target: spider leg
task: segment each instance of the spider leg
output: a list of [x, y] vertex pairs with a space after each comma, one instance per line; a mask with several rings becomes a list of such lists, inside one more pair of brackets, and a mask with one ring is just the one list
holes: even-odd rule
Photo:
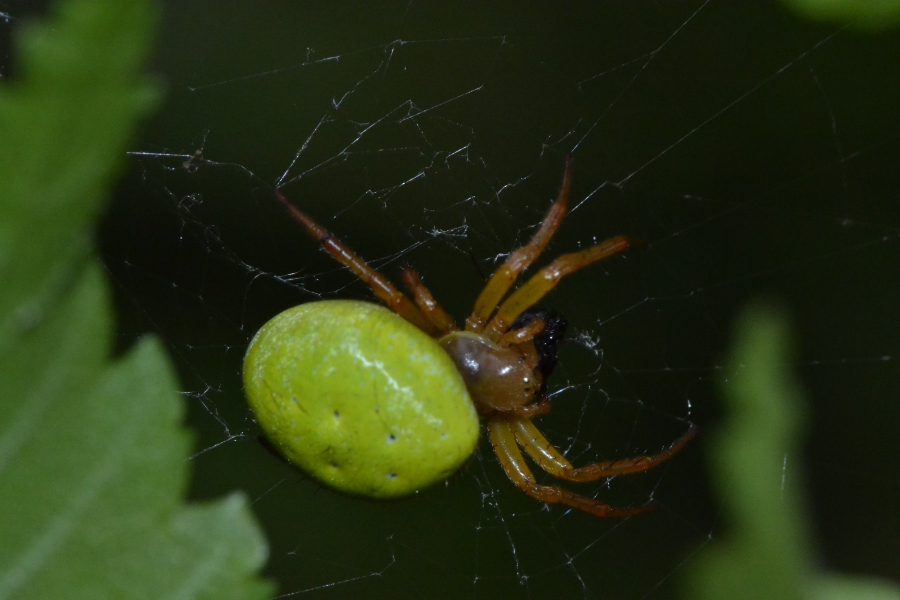
[[439, 330], [441, 337], [459, 329], [450, 317], [433, 297], [429, 289], [422, 283], [421, 279], [416, 271], [410, 268], [403, 269], [403, 278], [406, 285], [411, 292], [418, 307], [428, 321]]
[[497, 342], [519, 315], [539, 301], [557, 285], [562, 278], [593, 263], [618, 253], [631, 246], [646, 245], [642, 241], [624, 236], [616, 236], [580, 252], [562, 255], [534, 275], [502, 303], [493, 318], [484, 330], [484, 335]]
[[652, 503], [633, 508], [613, 508], [592, 498], [580, 495], [560, 487], [539, 485], [527, 465], [519, 449], [511, 427], [512, 422], [504, 420], [492, 420], [487, 424], [492, 444], [502, 467], [514, 485], [531, 497], [546, 503], [561, 503], [599, 517], [607, 517], [622, 518], [644, 513], [654, 509], [656, 505]]
[[541, 398], [540, 400], [508, 410], [494, 410], [482, 415], [483, 416], [492, 417], [502, 419], [528, 419], [549, 413], [552, 407], [551, 402], [546, 398]]
[[642, 456], [626, 459], [594, 463], [575, 469], [541, 433], [535, 425], [527, 420], [510, 421], [510, 426], [516, 440], [531, 458], [546, 471], [557, 478], [580, 482], [592, 481], [600, 478], [639, 472], [647, 470], [670, 458], [680, 451], [696, 434], [696, 428], [693, 424], [684, 435], [662, 452], [651, 456]]
[[507, 332], [502, 335], [499, 340], [500, 345], [506, 347], [515, 344], [521, 344], [531, 340], [545, 329], [546, 325], [543, 319], [537, 318], [524, 327]]
[[373, 269], [347, 246], [305, 213], [293, 205], [276, 189], [274, 193], [275, 197], [286, 209], [312, 236], [318, 240], [322, 248], [335, 259], [350, 269], [356, 276], [367, 284], [378, 298], [390, 309], [426, 333], [432, 336], [436, 334], [436, 328], [425, 318], [420, 310], [401, 292], [394, 287], [387, 278]]
[[466, 331], [480, 332], [500, 301], [513, 284], [520, 273], [526, 269], [541, 253], [556, 231], [566, 212], [568, 196], [571, 184], [572, 155], [567, 153], [561, 186], [556, 199], [547, 212], [538, 230], [527, 244], [511, 253], [505, 262], [494, 272], [476, 300], [472, 313], [466, 321]]

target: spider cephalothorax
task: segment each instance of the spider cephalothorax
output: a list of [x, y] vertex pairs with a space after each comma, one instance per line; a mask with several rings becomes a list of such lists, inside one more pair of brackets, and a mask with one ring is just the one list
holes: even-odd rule
[[[276, 189], [275, 196], [321, 245], [323, 249], [361, 278], [387, 307], [433, 339], [453, 361], [477, 412], [487, 423], [487, 429], [499, 461], [513, 483], [530, 496], [548, 503], [562, 503], [601, 517], [622, 517], [645, 512], [655, 506], [651, 503], [633, 508], [613, 508], [595, 499], [579, 495], [564, 488], [538, 484], [523, 457], [520, 447], [543, 469], [559, 479], [580, 482], [647, 470], [674, 455], [696, 434], [692, 424], [681, 438], [659, 454], [591, 464], [576, 469], [541, 433], [530, 419], [551, 410], [546, 393], [548, 379], [556, 363], [556, 352], [568, 323], [553, 311], [531, 309], [566, 275], [643, 242], [624, 236], [616, 236], [584, 250], [560, 256], [509, 294], [518, 276], [541, 254], [565, 215], [571, 180], [571, 156], [567, 156], [560, 191], [530, 242], [511, 253], [505, 262], [495, 271], [475, 301], [473, 312], [461, 330], [438, 304], [413, 269], [404, 269], [403, 278], [412, 295], [413, 302], [333, 235], [293, 205]], [[348, 304], [335, 306], [334, 301], [319, 312], [329, 318], [339, 312], [342, 322], [361, 323], [346, 315]], [[264, 352], [255, 339], [247, 356], [253, 360], [256, 373], [270, 368], [256, 357]], [[251, 387], [275, 396], [266, 380], [248, 380]], [[306, 317], [304, 333], [320, 339], [317, 328]], [[293, 331], [282, 334], [280, 329], [271, 338], [296, 338]], [[326, 416], [337, 424], [341, 417], [337, 409]], [[363, 357], [361, 365], [376, 364], [378, 360]], [[288, 394], [287, 404], [297, 404], [301, 400]], [[280, 372], [273, 371], [276, 384], [284, 379]], [[386, 443], [394, 444], [395, 435], [389, 432]], [[366, 494], [363, 486], [345, 487]], [[374, 411], [381, 418], [380, 400]], [[330, 463], [322, 469], [342, 467]], [[388, 479], [397, 475], [389, 470]], [[284, 435], [282, 430], [269, 435]], [[282, 418], [277, 427], [288, 421]], [[290, 318], [299, 323], [300, 316]]]
[[[535, 416], [549, 410], [549, 405], [545, 400], [547, 381], [557, 361], [557, 348], [568, 325], [564, 318], [552, 311], [542, 310], [530, 310], [517, 317], [507, 333], [496, 343], [483, 334], [467, 331], [451, 331], [437, 341], [454, 361], [464, 380], [479, 414], [483, 416]], [[539, 402], [531, 404], [537, 398]]]

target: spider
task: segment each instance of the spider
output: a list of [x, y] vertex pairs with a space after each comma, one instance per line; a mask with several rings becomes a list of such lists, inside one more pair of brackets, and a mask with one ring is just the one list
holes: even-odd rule
[[[432, 295], [415, 270], [406, 267], [401, 274], [413, 301], [348, 247], [275, 190], [275, 197], [328, 254], [351, 270], [401, 320], [373, 304], [347, 301], [323, 301], [300, 305], [271, 320], [255, 337], [245, 358], [245, 387], [256, 416], [274, 445], [289, 459], [333, 486], [356, 494], [393, 498], [450, 475], [474, 450], [479, 425], [470, 408], [483, 420], [501, 466], [514, 485], [535, 500], [566, 505], [599, 517], [627, 517], [653, 510], [654, 502], [631, 508], [617, 508], [559, 486], [538, 484], [519, 447], [540, 467], [561, 481], [584, 482], [648, 470], [678, 453], [697, 434], [694, 426], [660, 454], [573, 466], [541, 433], [531, 420], [550, 411], [545, 384], [556, 362], [556, 349], [567, 323], [554, 312], [530, 309], [569, 274], [643, 242], [619, 235], [579, 252], [561, 255], [508, 295], [517, 278], [543, 251], [564, 218], [571, 185], [572, 157], [567, 155], [559, 192], [530, 242], [511, 253], [483, 287], [463, 328], [459, 328]], [[406, 334], [394, 333], [400, 325], [423, 339], [389, 360], [379, 355], [406, 341]], [[425, 375], [441, 368], [432, 366], [449, 358], [452, 378]], [[417, 473], [433, 455], [445, 461], [433, 472]], [[411, 428], [409, 419], [388, 416], [389, 411], [428, 423], [423, 429]], [[355, 365], [324, 384], [322, 379], [350, 362]], [[421, 419], [432, 403], [456, 416], [445, 417], [436, 409]], [[452, 387], [460, 378], [465, 388], [458, 394]], [[436, 391], [432, 379], [450, 387]], [[435, 449], [451, 437], [449, 450]], [[399, 439], [408, 444], [394, 453]], [[372, 383], [377, 376], [391, 385]], [[409, 366], [423, 355], [428, 361]]]

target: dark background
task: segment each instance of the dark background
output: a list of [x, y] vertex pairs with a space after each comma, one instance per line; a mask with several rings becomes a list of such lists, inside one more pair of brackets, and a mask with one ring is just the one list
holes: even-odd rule
[[[267, 574], [279, 581], [280, 593], [316, 597], [510, 597], [671, 598], [690, 559], [724, 531], [702, 464], [706, 438], [720, 416], [716, 394], [733, 315], [749, 300], [762, 294], [780, 299], [797, 328], [795, 369], [808, 390], [808, 442], [803, 456], [786, 456], [786, 477], [804, 478], [823, 567], [900, 579], [900, 479], [897, 467], [900, 233], [900, 35], [803, 22], [773, 3], [546, 3], [167, 2], [152, 70], [166, 86], [165, 102], [139, 135], [97, 238], [118, 300], [121, 349], [148, 331], [162, 335], [178, 364], [197, 440], [192, 497], [204, 500], [241, 488], [250, 498], [272, 546]], [[322, 254], [272, 201], [271, 188], [283, 179], [285, 193], [397, 281], [400, 266], [413, 264], [446, 307], [460, 322], [498, 259], [528, 238], [558, 187], [564, 153], [575, 152], [574, 210], [547, 252], [552, 257], [622, 232], [648, 240], [651, 245], [567, 279], [544, 303], [566, 314], [573, 327], [554, 380], [554, 412], [537, 423], [577, 463], [657, 451], [683, 432], [686, 418], [698, 423], [702, 434], [680, 456], [653, 472], [577, 488], [618, 505], [640, 504], [652, 495], [662, 505], [656, 514], [610, 522], [557, 507], [548, 509], [517, 492], [502, 474], [487, 443], [450, 482], [400, 502], [382, 503], [346, 497], [306, 479], [262, 450], [241, 392], [240, 362], [248, 340], [262, 323], [290, 305], [326, 297], [368, 298], [367, 290]], [[9, 30], [38, 5], [5, 2]], [[204, 154], [185, 168], [183, 162], [199, 148]]]

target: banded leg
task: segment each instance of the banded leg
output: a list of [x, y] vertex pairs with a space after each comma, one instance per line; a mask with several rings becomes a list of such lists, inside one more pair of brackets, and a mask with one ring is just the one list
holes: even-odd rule
[[572, 155], [567, 153], [561, 186], [556, 199], [547, 212], [538, 230], [527, 244], [510, 254], [506, 261], [493, 274], [477, 298], [472, 313], [466, 321], [466, 331], [480, 332], [503, 297], [513, 284], [520, 273], [526, 269], [541, 253], [556, 231], [567, 210], [567, 202], [571, 184]]
[[497, 342], [518, 316], [539, 301], [557, 285], [562, 278], [593, 263], [623, 251], [630, 246], [645, 245], [642, 241], [624, 236], [617, 236], [579, 252], [562, 255], [534, 275], [523, 285], [509, 296], [500, 306], [493, 318], [484, 330], [484, 335]]
[[582, 482], [593, 481], [601, 478], [645, 471], [674, 456], [696, 435], [696, 427], [692, 424], [686, 433], [665, 450], [653, 456], [642, 456], [626, 459], [593, 463], [582, 467], [576, 468], [548, 441], [532, 422], [524, 420], [510, 421], [510, 426], [516, 440], [533, 460], [543, 469], [555, 477], [570, 481]]
[[488, 425], [489, 434], [496, 453], [504, 470], [514, 485], [531, 497], [546, 503], [561, 503], [599, 517], [623, 518], [644, 513], [653, 510], [656, 506], [654, 502], [636, 508], [613, 508], [606, 504], [593, 499], [556, 486], [546, 486], [537, 484], [519, 449], [509, 421], [499, 420], [491, 420]]
[[390, 309], [426, 333], [433, 336], [437, 333], [436, 328], [429, 322], [418, 308], [401, 292], [394, 287], [387, 278], [373, 269], [347, 246], [305, 213], [293, 205], [276, 188], [274, 196], [307, 231], [311, 235], [318, 240], [322, 248], [335, 259], [350, 269], [356, 276], [367, 284], [378, 298]]

